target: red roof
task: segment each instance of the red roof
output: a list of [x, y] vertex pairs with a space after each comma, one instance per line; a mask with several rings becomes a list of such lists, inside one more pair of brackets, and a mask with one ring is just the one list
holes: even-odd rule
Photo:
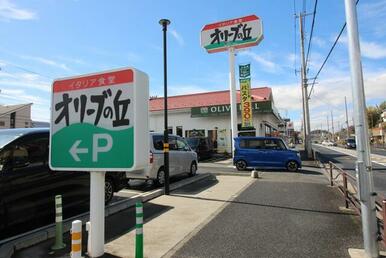
[[[230, 97], [229, 90], [222, 91], [217, 91], [184, 95], [174, 96], [168, 97], [168, 110], [180, 109], [196, 107], [208, 106], [230, 104]], [[251, 88], [252, 102], [255, 102], [271, 100], [271, 88], [265, 87], [259, 88]], [[164, 97], [158, 98], [150, 98], [150, 111], [156, 111], [163, 110]], [[237, 93], [237, 102], [240, 103], [240, 95], [238, 90]]]

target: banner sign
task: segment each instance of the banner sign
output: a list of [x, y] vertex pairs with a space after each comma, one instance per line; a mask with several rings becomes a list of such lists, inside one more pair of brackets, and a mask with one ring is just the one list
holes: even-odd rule
[[247, 65], [239, 65], [239, 74], [240, 80], [239, 78], [240, 88], [240, 98], [241, 108], [242, 124], [242, 128], [246, 128], [253, 127], [252, 111], [252, 107], [250, 89], [251, 80], [250, 77], [250, 64], [245, 64]]
[[241, 78], [245, 78], [250, 77], [250, 64], [245, 64], [247, 65], [239, 65], [239, 77]]
[[250, 93], [250, 78], [246, 78], [248, 79], [240, 79], [240, 99], [241, 105], [242, 123], [242, 127], [253, 127], [252, 114], [251, 94]]

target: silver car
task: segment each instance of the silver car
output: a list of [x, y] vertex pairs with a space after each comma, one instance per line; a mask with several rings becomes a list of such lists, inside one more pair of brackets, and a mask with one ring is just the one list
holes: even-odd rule
[[[197, 154], [190, 147], [183, 137], [175, 135], [169, 135], [169, 175], [174, 176], [180, 174], [187, 173], [191, 176], [196, 175], [198, 161], [197, 160]], [[165, 180], [163, 146], [163, 133], [149, 133], [150, 140], [149, 141], [150, 145], [149, 162], [148, 169], [126, 172], [126, 177], [129, 179], [137, 179], [154, 180], [155, 183], [159, 185], [163, 185]]]

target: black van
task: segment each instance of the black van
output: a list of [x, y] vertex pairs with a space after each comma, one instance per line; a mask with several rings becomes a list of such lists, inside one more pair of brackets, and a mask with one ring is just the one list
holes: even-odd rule
[[[43, 226], [54, 222], [55, 217], [54, 210], [55, 195], [62, 195], [63, 209], [63, 218], [65, 219], [89, 210], [90, 177], [88, 172], [70, 171], [51, 171], [48, 165], [49, 129], [35, 128], [26, 128], [22, 129], [0, 129], [0, 240], [41, 226]], [[105, 182], [105, 199], [106, 203], [111, 200], [115, 191], [118, 191], [126, 185], [125, 172], [111, 172], [106, 174]]]
[[186, 139], [189, 145], [197, 154], [197, 159], [200, 160], [206, 159], [212, 157], [214, 152], [214, 146], [211, 140], [207, 137], [188, 137]]

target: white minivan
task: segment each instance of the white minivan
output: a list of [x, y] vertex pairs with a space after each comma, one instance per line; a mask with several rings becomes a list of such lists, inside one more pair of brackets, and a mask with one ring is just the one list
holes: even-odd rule
[[[197, 160], [197, 154], [190, 147], [184, 138], [176, 135], [169, 135], [169, 173], [170, 177], [181, 174], [186, 173], [193, 177], [196, 174], [198, 161]], [[163, 146], [163, 133], [156, 133], [152, 132], [148, 134], [150, 138], [149, 142], [150, 144], [149, 162], [148, 169], [126, 172], [127, 179], [137, 179], [152, 180], [159, 185], [163, 185], [165, 181], [164, 163]]]

